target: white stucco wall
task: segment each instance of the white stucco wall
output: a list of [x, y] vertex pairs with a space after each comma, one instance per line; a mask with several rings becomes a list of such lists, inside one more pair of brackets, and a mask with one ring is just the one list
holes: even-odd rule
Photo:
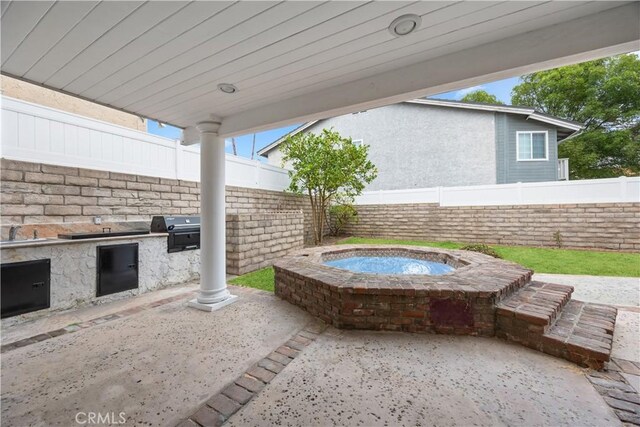
[[267, 161], [268, 159], [268, 164], [278, 167], [283, 167], [282, 161], [283, 155], [279, 148], [277, 148], [268, 153]]
[[[495, 124], [493, 112], [476, 111], [402, 103], [354, 114], [345, 115], [321, 121], [305, 130], [316, 133], [322, 129], [332, 127], [343, 135], [362, 140], [370, 147], [370, 159], [378, 168], [378, 177], [366, 190], [383, 190], [490, 184], [496, 184]], [[281, 166], [281, 153], [276, 149], [269, 153], [269, 163]]]

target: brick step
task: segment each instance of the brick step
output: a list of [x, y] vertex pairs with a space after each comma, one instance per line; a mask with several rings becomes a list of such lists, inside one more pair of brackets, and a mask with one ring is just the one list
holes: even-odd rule
[[613, 339], [613, 333], [617, 311], [615, 307], [570, 300], [574, 287], [533, 281], [497, 305], [496, 310], [496, 336], [507, 340], [516, 342], [539, 351], [574, 362], [580, 365], [602, 370], [605, 362], [609, 361]]
[[597, 304], [587, 303], [575, 300], [571, 300], [563, 310], [560, 316], [554, 324], [542, 337], [540, 350], [546, 353], [569, 360], [578, 364], [596, 369], [602, 369], [605, 362], [609, 361], [612, 348], [614, 330], [617, 312], [615, 307]]
[[573, 287], [536, 281], [532, 281], [498, 304], [496, 308], [496, 335], [509, 340], [520, 342], [527, 342], [532, 334], [542, 335], [553, 324], [565, 305], [569, 302], [573, 291]]

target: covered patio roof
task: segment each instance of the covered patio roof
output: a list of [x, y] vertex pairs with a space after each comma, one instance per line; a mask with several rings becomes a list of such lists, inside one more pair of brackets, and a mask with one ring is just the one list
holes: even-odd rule
[[210, 312], [236, 299], [227, 291], [225, 271], [225, 137], [349, 113], [556, 66], [637, 50], [640, 42], [640, 2], [302, 2], [199, 2], [153, 1], [95, 2], [47, 1], [1, 1], [1, 73], [77, 96], [94, 102], [184, 128], [183, 143], [201, 142], [201, 187], [201, 290], [192, 306]]
[[[188, 129], [203, 120], [221, 121], [220, 136], [229, 136], [356, 111], [548, 68], [639, 49], [639, 2], [158, 2], [34, 2], [2, 1], [2, 73], [102, 104]], [[408, 13], [421, 17], [421, 24], [413, 33], [399, 37], [388, 30], [392, 20]], [[234, 84], [238, 91], [230, 95], [217, 89], [220, 83]], [[197, 140], [197, 134], [187, 131], [186, 141]]]

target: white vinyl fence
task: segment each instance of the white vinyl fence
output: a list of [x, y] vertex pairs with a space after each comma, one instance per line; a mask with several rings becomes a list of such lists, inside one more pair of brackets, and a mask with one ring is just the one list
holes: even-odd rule
[[[176, 141], [50, 108], [2, 96], [1, 145], [1, 157], [16, 160], [186, 180], [199, 181], [200, 165], [198, 147], [183, 147]], [[460, 206], [632, 202], [640, 202], [640, 178], [621, 178], [609, 179], [490, 185], [459, 187], [444, 187], [366, 192], [357, 199], [357, 204], [387, 204], [432, 203], [444, 206]], [[274, 190], [282, 190], [289, 185], [287, 170], [236, 156], [226, 155], [226, 181], [227, 185]]]
[[[182, 146], [176, 141], [51, 108], [6, 97], [1, 97], [1, 156], [7, 159], [143, 175], [166, 178], [199, 181], [200, 165], [198, 148]], [[226, 185], [275, 190], [282, 190], [289, 185], [287, 170], [227, 154], [226, 163]]]
[[506, 184], [457, 187], [443, 187], [403, 190], [372, 191], [364, 193], [356, 199], [356, 204], [362, 205], [383, 204], [402, 204], [425, 203], [437, 204], [441, 206], [481, 206], [504, 205], [552, 204], [640, 202], [640, 178], [636, 177], [631, 178], [621, 177], [606, 179]]

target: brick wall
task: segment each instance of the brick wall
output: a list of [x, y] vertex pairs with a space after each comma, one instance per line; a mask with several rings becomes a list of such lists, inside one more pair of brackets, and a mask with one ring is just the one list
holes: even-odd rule
[[[104, 223], [149, 221], [153, 215], [199, 215], [199, 204], [200, 184], [195, 182], [126, 174], [111, 172], [14, 161], [2, 159], [1, 168], [0, 220], [2, 225], [2, 235], [6, 238], [7, 228], [12, 224], [91, 223], [94, 216], [101, 216]], [[235, 187], [227, 187], [227, 214], [244, 214], [265, 211], [303, 211], [305, 218], [305, 238], [311, 239], [310, 209], [305, 198], [284, 192]]]
[[[359, 222], [346, 228], [346, 233], [354, 235], [433, 240], [444, 240], [542, 246], [555, 246], [554, 233], [559, 230], [565, 247], [640, 250], [640, 203], [617, 204], [589, 204], [465, 207], [441, 207], [431, 204], [377, 205], [358, 206]], [[199, 213], [199, 184], [194, 182], [124, 174], [119, 173], [13, 161], [2, 159], [1, 166], [0, 220], [2, 225], [2, 237], [6, 238], [8, 226], [15, 224], [90, 223], [95, 215], [109, 223], [149, 221], [153, 215], [194, 215]], [[227, 187], [227, 213], [232, 214], [243, 214], [278, 211], [303, 211], [305, 243], [312, 242], [310, 209], [306, 198], [283, 192], [235, 187]]]
[[521, 206], [443, 207], [432, 204], [371, 205], [358, 206], [358, 222], [348, 226], [345, 232], [351, 235], [366, 237], [380, 237], [439, 241], [476, 242], [536, 246], [557, 246], [553, 234], [559, 231], [565, 247], [612, 249], [640, 251], [640, 203], [613, 203], [604, 204], [531, 205]]
[[304, 244], [304, 217], [301, 211], [295, 212], [271, 212], [231, 215], [227, 215], [227, 273], [239, 275], [271, 265], [274, 260], [286, 255], [294, 250], [301, 249]]

